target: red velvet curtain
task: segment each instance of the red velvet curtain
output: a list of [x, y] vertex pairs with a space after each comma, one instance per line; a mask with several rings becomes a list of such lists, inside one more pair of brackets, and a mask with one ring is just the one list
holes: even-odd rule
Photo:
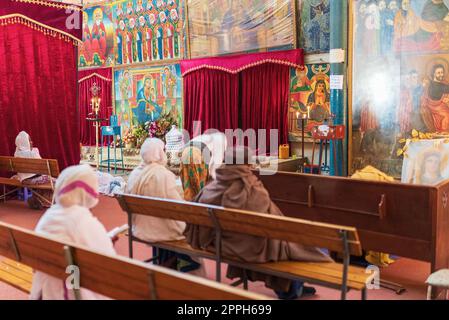
[[[288, 143], [288, 115], [290, 67], [277, 64], [266, 63], [250, 68], [236, 74], [205, 68], [184, 75], [184, 127], [193, 138], [209, 129], [217, 129], [224, 133], [226, 129], [235, 129], [240, 128], [244, 130], [251, 129], [266, 129], [266, 150], [270, 150], [270, 129], [278, 129], [279, 137], [277, 143]], [[194, 121], [201, 121], [201, 128], [194, 128]]]
[[[212, 128], [219, 130], [223, 132], [227, 129], [231, 129], [238, 128], [239, 114], [239, 76], [237, 75], [209, 69], [202, 69], [184, 76], [184, 128], [189, 131], [191, 137], [197, 136], [206, 130]], [[194, 128], [194, 121], [201, 121], [201, 128]]]
[[227, 129], [254, 129], [258, 134], [258, 129], [266, 129], [266, 151], [270, 150], [270, 129], [278, 129], [279, 138], [276, 142], [282, 144], [288, 142], [288, 108], [289, 100], [290, 68], [303, 64], [303, 53], [301, 49], [287, 51], [260, 53], [254, 54], [187, 60], [180, 62], [184, 78], [184, 127], [193, 137], [201, 133], [194, 130], [193, 125], [194, 121], [201, 121], [202, 125], [201, 132], [213, 128], [223, 132]]
[[[112, 101], [112, 68], [107, 68], [105, 69], [100, 69], [80, 71], [78, 75], [79, 81], [79, 113], [80, 135], [80, 141], [83, 146], [92, 146], [96, 144], [96, 139], [94, 123], [86, 120], [92, 111], [91, 103], [92, 95], [91, 89], [95, 82], [101, 89], [98, 96], [101, 98], [99, 117], [108, 120], [113, 112]], [[110, 124], [107, 120], [103, 125]]]
[[80, 157], [79, 130], [76, 96], [77, 80], [77, 49], [72, 42], [45, 34], [22, 24], [14, 23], [4, 25], [0, 24], [0, 127], [2, 131], [0, 138], [0, 155], [13, 155], [15, 150], [15, 137], [22, 130], [27, 131], [31, 136], [35, 146], [39, 148], [43, 158], [57, 158], [61, 168], [79, 163]]
[[[288, 142], [288, 108], [289, 102], [290, 68], [287, 66], [283, 66], [276, 64], [263, 64], [258, 66], [244, 70], [240, 73], [241, 97], [241, 127], [243, 130], [252, 129], [266, 129], [266, 149], [268, 153], [270, 149], [270, 129], [278, 129], [279, 139], [275, 143], [283, 144]], [[261, 141], [258, 141], [258, 146], [261, 146]]]

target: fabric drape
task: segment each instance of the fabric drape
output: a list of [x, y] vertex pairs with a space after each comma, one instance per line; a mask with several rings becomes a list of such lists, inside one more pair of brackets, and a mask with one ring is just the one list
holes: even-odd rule
[[[202, 69], [197, 71], [190, 73], [184, 77], [184, 128], [189, 131], [191, 137], [195, 137], [210, 128], [214, 128], [223, 132], [227, 129], [239, 128], [239, 76], [232, 74], [210, 69]], [[194, 128], [194, 121], [201, 121], [201, 127]]]
[[[266, 151], [270, 151], [270, 129], [277, 129], [279, 133], [279, 139], [275, 143], [283, 144], [288, 142], [288, 114], [289, 96], [290, 68], [288, 67], [270, 63], [261, 65], [245, 70], [240, 73], [241, 97], [241, 127], [244, 131], [248, 129], [259, 129], [266, 129]], [[263, 141], [257, 141], [258, 148], [262, 146]]]
[[14, 140], [19, 131], [25, 131], [30, 134], [35, 146], [39, 148], [42, 158], [57, 158], [61, 169], [80, 162], [79, 126], [76, 97], [77, 75], [76, 46], [70, 41], [51, 36], [22, 24], [13, 23], [0, 26], [0, 55], [2, 59], [0, 66], [0, 126], [3, 130], [0, 136], [0, 155], [13, 155], [15, 149]]
[[[184, 77], [184, 127], [189, 133], [191, 137], [195, 137], [210, 129], [216, 129], [224, 133], [226, 129], [254, 129], [257, 134], [257, 129], [267, 129], [266, 136], [266, 152], [270, 150], [270, 129], [279, 129], [279, 143], [288, 143], [288, 114], [290, 71], [290, 66], [271, 63], [267, 63], [246, 69], [236, 74], [205, 68], [190, 72]], [[202, 127], [194, 126], [195, 122], [200, 122]]]
[[[112, 101], [112, 68], [107, 68], [105, 69], [99, 69], [80, 71], [78, 74], [79, 81], [78, 85], [79, 87], [79, 116], [80, 138], [81, 144], [85, 146], [92, 146], [96, 144], [96, 137], [94, 123], [86, 120], [92, 111], [91, 102], [92, 96], [91, 88], [96, 83], [101, 89], [98, 94], [101, 99], [99, 114], [99, 117], [103, 119], [109, 119], [113, 112]], [[109, 125], [108, 121], [101, 125]]]
[[21, 15], [38, 22], [46, 26], [78, 39], [82, 39], [82, 17], [81, 13], [82, 7], [74, 4], [60, 3], [55, 3], [54, 1], [46, 0], [33, 1], [27, 0], [0, 0], [0, 17], [10, 15]]

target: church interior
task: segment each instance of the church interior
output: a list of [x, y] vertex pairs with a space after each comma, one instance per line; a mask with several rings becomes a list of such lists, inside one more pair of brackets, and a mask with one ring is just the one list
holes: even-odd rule
[[0, 300], [449, 300], [449, 0], [1, 0], [0, 5], [0, 173]]

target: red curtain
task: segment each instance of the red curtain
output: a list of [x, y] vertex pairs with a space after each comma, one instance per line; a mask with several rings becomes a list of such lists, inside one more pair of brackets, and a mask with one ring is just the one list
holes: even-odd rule
[[30, 134], [36, 147], [40, 149], [41, 157], [58, 159], [61, 168], [79, 163], [80, 157], [79, 130], [76, 96], [77, 80], [77, 69], [76, 46], [70, 41], [51, 36], [22, 24], [14, 23], [4, 25], [0, 24], [0, 127], [2, 131], [0, 138], [0, 155], [13, 155], [15, 148], [15, 138], [19, 131], [24, 130]]
[[[274, 64], [263, 64], [258, 66], [244, 70], [240, 73], [241, 81], [241, 126], [243, 130], [252, 129], [266, 129], [266, 147], [267, 153], [270, 149], [270, 129], [279, 129], [279, 138], [276, 143], [283, 144], [288, 142], [288, 115], [290, 76], [290, 67]], [[260, 146], [260, 140], [257, 145]]]
[[[100, 69], [80, 71], [78, 75], [79, 81], [79, 107], [80, 141], [83, 146], [92, 146], [96, 144], [96, 139], [94, 123], [86, 120], [92, 111], [91, 103], [92, 95], [91, 89], [95, 82], [101, 89], [98, 96], [101, 98], [99, 117], [105, 119], [109, 119], [112, 113], [112, 68], [107, 68], [105, 69]], [[106, 122], [103, 125], [110, 123]]]
[[288, 142], [288, 108], [289, 100], [290, 68], [303, 64], [303, 53], [301, 49], [278, 52], [273, 52], [189, 60], [182, 61], [181, 66], [184, 78], [184, 127], [193, 137], [201, 133], [194, 130], [193, 125], [194, 121], [201, 121], [202, 127], [200, 132], [213, 128], [223, 132], [227, 129], [254, 129], [258, 134], [258, 129], [266, 129], [266, 151], [270, 150], [270, 129], [278, 129], [279, 139], [275, 142], [282, 144]]
[[[239, 111], [238, 107], [239, 101], [239, 76], [215, 70], [206, 69], [202, 69], [184, 76], [184, 128], [189, 131], [191, 137], [197, 136], [206, 130], [212, 128], [219, 130], [223, 132], [229, 128], [233, 129], [238, 127]], [[194, 128], [194, 121], [201, 121], [201, 128]]]

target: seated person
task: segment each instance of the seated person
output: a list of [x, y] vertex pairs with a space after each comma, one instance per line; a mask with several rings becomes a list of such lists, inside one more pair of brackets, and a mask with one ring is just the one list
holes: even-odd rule
[[[98, 179], [93, 169], [87, 165], [81, 165], [66, 168], [56, 181], [55, 194], [55, 204], [47, 210], [40, 220], [35, 230], [38, 233], [55, 238], [57, 240], [81, 245], [107, 255], [115, 255], [113, 244], [105, 228], [90, 211], [98, 202]], [[69, 300], [74, 299], [73, 291], [67, 288], [64, 281], [37, 271], [34, 275], [30, 299], [37, 300]], [[106, 297], [81, 288], [81, 298], [87, 300], [106, 299]]]
[[[271, 201], [270, 196], [260, 180], [252, 173], [250, 165], [251, 154], [248, 148], [242, 147], [227, 149], [225, 158], [227, 163], [216, 170], [216, 178], [201, 190], [195, 201], [201, 203], [270, 214], [279, 216], [283, 215], [279, 208]], [[298, 261], [321, 262], [329, 262], [333, 260], [316, 248], [308, 247], [295, 243], [235, 233], [223, 232], [222, 249], [223, 255], [235, 260], [239, 260], [252, 263], [261, 263], [293, 260]], [[253, 281], [264, 281], [266, 286], [274, 290], [280, 299], [294, 299], [299, 296], [316, 293], [313, 288], [306, 287], [300, 282], [280, 278], [248, 271], [248, 280]], [[185, 233], [187, 240], [193, 248], [215, 251], [215, 231], [210, 228], [188, 224]], [[233, 279], [242, 277], [242, 269], [229, 266], [227, 277]]]
[[226, 136], [220, 132], [215, 132], [217, 133], [206, 134], [193, 138], [184, 148], [182, 152], [180, 174], [184, 192], [184, 200], [188, 201], [192, 201], [203, 187], [211, 180], [215, 178], [215, 171], [223, 162], [224, 153], [226, 148]]
[[[141, 150], [142, 163], [136, 168], [131, 173], [128, 180], [127, 192], [131, 194], [182, 201], [183, 200], [177, 189], [175, 175], [164, 166], [167, 164], [167, 157], [164, 151], [165, 145], [162, 140], [155, 138], [149, 138], [143, 144]], [[184, 237], [185, 223], [168, 219], [164, 219], [137, 215], [133, 215], [133, 232], [136, 237], [147, 242], [156, 242], [182, 240]], [[199, 264], [192, 260], [190, 257], [166, 250], [160, 249], [159, 250], [153, 249], [153, 257], [158, 257], [158, 264], [174, 269], [185, 272], [193, 271], [199, 268]]]
[[[26, 132], [22, 131], [17, 135], [15, 142], [16, 146], [16, 150], [14, 156], [18, 158], [28, 158], [41, 159], [41, 157], [38, 149], [33, 147], [33, 143], [29, 135]], [[33, 185], [48, 184], [52, 178], [46, 175], [39, 175], [31, 173], [18, 173], [15, 177], [19, 180], [24, 184]], [[30, 208], [39, 210], [43, 207], [49, 207], [49, 204], [41, 199], [41, 198], [34, 195], [28, 199], [28, 204]], [[36, 194], [37, 193], [51, 202], [52, 196], [51, 191], [41, 190], [35, 190]]]

